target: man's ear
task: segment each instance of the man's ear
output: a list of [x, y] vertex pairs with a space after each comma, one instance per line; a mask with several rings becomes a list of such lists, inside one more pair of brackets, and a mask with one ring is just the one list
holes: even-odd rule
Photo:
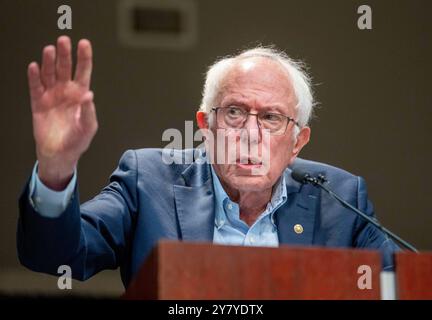
[[310, 127], [304, 126], [306, 127], [301, 128], [301, 129], [296, 138], [295, 144], [292, 150], [291, 161], [292, 162], [298, 155], [304, 146], [308, 143], [310, 139], [311, 131]]
[[201, 129], [207, 129], [209, 128], [208, 123], [207, 113], [206, 113], [202, 111], [197, 111], [196, 114], [196, 118], [198, 127]]

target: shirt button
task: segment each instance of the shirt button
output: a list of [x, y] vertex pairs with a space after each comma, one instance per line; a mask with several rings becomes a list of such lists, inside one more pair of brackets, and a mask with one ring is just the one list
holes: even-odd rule
[[227, 203], [229, 204], [227, 206], [228, 210], [232, 210], [233, 206], [231, 203]]
[[255, 241], [254, 237], [252, 235], [250, 238], [250, 243], [254, 243]]

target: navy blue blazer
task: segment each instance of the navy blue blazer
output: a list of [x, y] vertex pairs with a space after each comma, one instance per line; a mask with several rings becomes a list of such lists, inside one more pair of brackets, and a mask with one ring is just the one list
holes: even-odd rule
[[[33, 270], [57, 275], [57, 266], [65, 264], [71, 266], [73, 278], [84, 280], [104, 269], [113, 269], [120, 267], [123, 282], [126, 288], [155, 244], [162, 239], [175, 239], [187, 241], [212, 241], [214, 228], [214, 192], [209, 164], [194, 162], [190, 164], [166, 164], [161, 161], [162, 149], [141, 149], [126, 151], [120, 159], [119, 165], [110, 178], [110, 182], [97, 196], [81, 205], [77, 186], [65, 211], [57, 218], [42, 217], [33, 208], [29, 201], [29, 188], [28, 183], [19, 200], [20, 213], [17, 231], [17, 246], [20, 263]], [[329, 179], [331, 188], [354, 206], [374, 217], [373, 207], [368, 198], [364, 180], [345, 171], [325, 164], [296, 158], [292, 166], [285, 170], [287, 202], [276, 211], [275, 218], [280, 244], [308, 246], [345, 247], [380, 249], [383, 257], [383, 268], [392, 269], [392, 253], [399, 249], [396, 244], [375, 228], [313, 186], [300, 184], [291, 178], [291, 169], [300, 167], [315, 175], [322, 173]], [[177, 150], [174, 157], [192, 156], [193, 150]], [[293, 227], [300, 223], [305, 230], [300, 234], [295, 233]]]

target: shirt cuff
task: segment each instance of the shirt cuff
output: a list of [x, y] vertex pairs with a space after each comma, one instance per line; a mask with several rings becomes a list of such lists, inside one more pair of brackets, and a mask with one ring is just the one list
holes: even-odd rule
[[45, 186], [38, 176], [37, 172], [38, 162], [35, 163], [32, 174], [29, 186], [29, 201], [33, 207], [41, 216], [49, 218], [58, 218], [66, 208], [73, 194], [76, 184], [76, 169], [75, 169], [71, 180], [67, 186], [63, 191], [55, 191]]

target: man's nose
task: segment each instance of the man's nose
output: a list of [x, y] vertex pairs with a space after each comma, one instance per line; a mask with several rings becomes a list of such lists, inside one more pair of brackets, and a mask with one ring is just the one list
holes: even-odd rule
[[261, 129], [259, 124], [257, 115], [255, 114], [249, 114], [248, 118], [247, 118], [243, 128], [246, 134], [248, 139], [251, 143], [255, 142], [256, 143], [261, 141]]
[[244, 124], [244, 128], [249, 130], [250, 129], [260, 129], [259, 123], [258, 122], [258, 118], [257, 114], [249, 114]]

